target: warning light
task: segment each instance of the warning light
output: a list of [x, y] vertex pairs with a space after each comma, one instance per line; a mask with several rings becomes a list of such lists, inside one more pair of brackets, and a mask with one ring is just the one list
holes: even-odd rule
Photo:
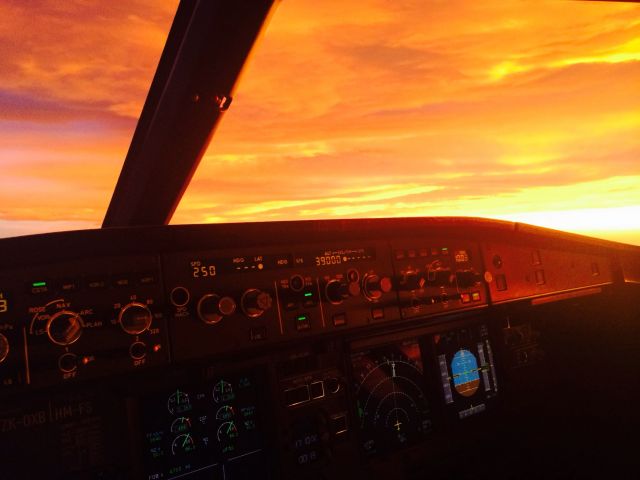
[[161, 345], [159, 344], [157, 344], [153, 346], [153, 351], [156, 352], [157, 352], [161, 349]]
[[83, 365], [87, 365], [90, 361], [90, 358], [85, 356], [85, 357], [82, 358], [82, 363]]

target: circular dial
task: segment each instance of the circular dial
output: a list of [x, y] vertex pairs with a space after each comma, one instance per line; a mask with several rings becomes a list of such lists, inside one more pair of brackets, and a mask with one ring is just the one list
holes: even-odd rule
[[6, 336], [0, 333], [0, 363], [1, 363], [5, 360], [9, 353], [10, 349], [10, 345]]
[[400, 344], [378, 348], [369, 351], [353, 354], [352, 361], [356, 378], [357, 412], [363, 436], [363, 448], [366, 453], [382, 453], [420, 440], [429, 429], [431, 424], [428, 414], [428, 405], [422, 386], [424, 382], [420, 350], [416, 340]]
[[80, 317], [77, 313], [65, 310], [58, 312], [51, 316], [46, 325], [46, 331], [49, 338], [52, 342], [58, 345], [65, 346], [72, 344], [78, 340], [82, 332], [82, 321]]
[[363, 279], [363, 292], [365, 297], [369, 300], [375, 302], [381, 298], [383, 294], [391, 291], [392, 287], [392, 283], [390, 277], [381, 277], [376, 274], [367, 274]]
[[192, 435], [188, 433], [178, 435], [173, 441], [171, 447], [172, 453], [174, 455], [184, 454], [192, 452], [196, 449], [196, 446]]
[[216, 413], [216, 420], [224, 421], [228, 421], [232, 419], [235, 415], [235, 412], [232, 406], [228, 405], [224, 405], [218, 409]]
[[214, 385], [213, 392], [213, 398], [216, 403], [227, 403], [233, 401], [235, 398], [235, 394], [233, 390], [232, 385], [228, 382], [224, 380], [220, 380]]
[[253, 318], [261, 316], [265, 311], [271, 308], [273, 300], [269, 293], [256, 289], [249, 289], [244, 292], [241, 299], [241, 308], [246, 315]]
[[175, 415], [179, 415], [192, 410], [192, 407], [188, 393], [178, 390], [177, 390], [169, 396], [167, 403], [167, 408], [170, 414]]
[[211, 324], [215, 324], [221, 321], [226, 316], [232, 315], [236, 309], [236, 304], [233, 298], [227, 296], [221, 297], [215, 294], [205, 294], [199, 301], [197, 307], [198, 316], [204, 323]]
[[217, 431], [217, 440], [222, 443], [228, 442], [228, 441], [236, 439], [239, 435], [238, 429], [233, 421], [226, 421], [220, 425]]
[[191, 429], [191, 420], [187, 417], [177, 417], [172, 423], [170, 429], [172, 433], [181, 434], [186, 432]]
[[148, 307], [144, 304], [136, 302], [132, 302], [124, 306], [120, 311], [118, 321], [125, 332], [132, 335], [137, 335], [142, 333], [150, 327], [152, 322], [153, 316]]

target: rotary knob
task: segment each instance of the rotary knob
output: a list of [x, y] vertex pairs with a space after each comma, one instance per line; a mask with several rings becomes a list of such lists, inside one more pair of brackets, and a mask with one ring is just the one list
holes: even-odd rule
[[133, 335], [137, 335], [142, 333], [148, 329], [151, 325], [153, 318], [152, 314], [148, 307], [144, 304], [136, 302], [132, 302], [122, 307], [119, 314], [118, 321], [122, 329], [127, 333]]
[[64, 310], [56, 313], [50, 317], [46, 325], [46, 331], [49, 338], [53, 343], [62, 346], [66, 346], [72, 344], [78, 340], [82, 332], [82, 322], [80, 317], [77, 313], [70, 311]]
[[369, 300], [375, 302], [379, 300], [384, 293], [389, 293], [392, 289], [392, 280], [388, 277], [381, 277], [376, 274], [367, 274], [363, 279], [363, 292], [365, 297]]
[[331, 279], [325, 286], [325, 295], [328, 301], [332, 304], [340, 304], [343, 300], [349, 296], [348, 286], [339, 280], [335, 279]]
[[455, 281], [455, 276], [449, 268], [439, 268], [435, 269], [427, 269], [427, 282], [432, 286], [439, 286], [444, 287], [453, 285]]
[[248, 317], [255, 318], [260, 316], [267, 310], [271, 308], [273, 300], [269, 293], [256, 289], [249, 289], [244, 292], [241, 299], [241, 306], [242, 310]]
[[420, 279], [417, 271], [413, 270], [408, 270], [402, 273], [400, 283], [401, 287], [406, 290], [415, 290], [420, 288]]
[[8, 340], [5, 335], [4, 335], [0, 333], [0, 363], [4, 362], [8, 355], [10, 350], [10, 345]]
[[207, 324], [216, 324], [222, 320], [224, 316], [232, 315], [236, 309], [236, 303], [233, 298], [227, 296], [221, 297], [215, 294], [205, 294], [199, 301], [197, 307], [197, 312], [200, 319]]
[[465, 270], [461, 271], [456, 271], [455, 276], [456, 282], [458, 287], [463, 288], [467, 288], [475, 286], [480, 280], [480, 276], [476, 272], [472, 270]]

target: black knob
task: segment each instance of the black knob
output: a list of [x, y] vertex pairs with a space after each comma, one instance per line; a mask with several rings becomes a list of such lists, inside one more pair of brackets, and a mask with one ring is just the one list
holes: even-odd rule
[[178, 286], [173, 289], [170, 294], [170, 300], [172, 304], [176, 307], [182, 307], [188, 304], [190, 299], [190, 295], [189, 290], [182, 286]]
[[328, 301], [333, 304], [340, 304], [343, 300], [349, 296], [349, 287], [338, 279], [333, 279], [326, 283], [325, 290], [325, 294]]
[[265, 311], [271, 308], [273, 300], [270, 294], [257, 289], [249, 289], [244, 292], [241, 298], [241, 307], [243, 312], [249, 317], [253, 318], [261, 316]]
[[392, 289], [392, 283], [390, 277], [380, 277], [376, 274], [367, 274], [363, 279], [363, 292], [366, 298], [371, 301], [378, 301], [384, 293], [389, 293]]
[[135, 342], [130, 346], [129, 351], [131, 358], [135, 360], [139, 360], [143, 359], [146, 355], [146, 346], [143, 342]]
[[419, 281], [419, 276], [417, 271], [413, 270], [408, 270], [403, 273], [400, 282], [401, 287], [406, 290], [415, 290], [420, 288]]
[[450, 269], [446, 268], [447, 269], [427, 270], [427, 283], [432, 286], [447, 286], [451, 285], [454, 278]]
[[78, 340], [82, 332], [82, 324], [80, 316], [74, 312], [64, 310], [56, 313], [48, 320], [46, 327], [46, 331], [49, 338], [52, 342], [58, 345], [65, 346], [72, 344]]
[[472, 270], [465, 270], [463, 271], [458, 271], [455, 273], [456, 281], [458, 287], [465, 288], [475, 286], [478, 281], [479, 283], [479, 276]]
[[228, 296], [222, 297], [215, 294], [206, 294], [198, 302], [197, 310], [199, 318], [204, 322], [208, 324], [215, 324], [221, 321], [226, 316], [233, 314], [236, 309], [236, 304], [234, 299]]
[[303, 277], [300, 275], [294, 275], [290, 277], [289, 283], [290, 289], [294, 292], [300, 292], [304, 289], [305, 285], [305, 281]]
[[6, 336], [0, 333], [0, 363], [1, 363], [5, 360], [9, 353], [10, 349], [10, 345]]
[[150, 327], [152, 322], [153, 316], [148, 307], [144, 304], [136, 302], [132, 302], [124, 306], [120, 311], [118, 321], [125, 332], [132, 335], [137, 335], [142, 333]]
[[77, 356], [72, 353], [65, 353], [59, 357], [58, 362], [58, 366], [60, 370], [64, 373], [69, 373], [75, 371], [77, 368]]

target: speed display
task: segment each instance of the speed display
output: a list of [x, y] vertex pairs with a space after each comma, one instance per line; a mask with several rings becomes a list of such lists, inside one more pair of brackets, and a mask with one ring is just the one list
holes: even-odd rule
[[416, 338], [352, 353], [351, 360], [355, 382], [357, 420], [360, 425], [361, 447], [365, 454], [372, 455], [392, 451], [419, 442], [431, 429], [431, 419], [424, 388], [423, 366], [420, 347]]

